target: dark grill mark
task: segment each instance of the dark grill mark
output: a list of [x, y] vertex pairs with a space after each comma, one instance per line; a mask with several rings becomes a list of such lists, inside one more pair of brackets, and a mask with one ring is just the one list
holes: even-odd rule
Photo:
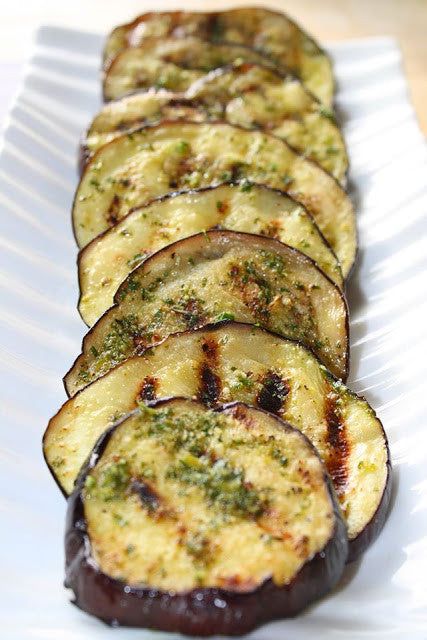
[[206, 338], [202, 343], [201, 347], [204, 355], [204, 359], [201, 364], [199, 369], [200, 383], [198, 393], [198, 399], [208, 406], [212, 406], [216, 404], [220, 396], [222, 387], [220, 378], [215, 372], [215, 368], [218, 364], [219, 346], [214, 338]]
[[107, 221], [110, 226], [114, 226], [118, 222], [119, 218], [119, 211], [121, 199], [116, 193], [113, 198], [107, 211], [106, 217]]
[[184, 99], [178, 98], [172, 98], [167, 106], [174, 107], [187, 107], [188, 105], [188, 101]]
[[217, 342], [211, 338], [206, 338], [202, 344], [202, 350], [205, 355], [206, 359], [213, 365], [218, 363], [218, 356], [219, 350]]
[[134, 479], [131, 483], [131, 491], [136, 494], [139, 498], [143, 506], [147, 508], [150, 511], [157, 511], [159, 508], [161, 502], [159, 497], [151, 486], [144, 482], [139, 480]]
[[138, 395], [139, 399], [145, 402], [155, 401], [156, 397], [156, 392], [158, 384], [158, 380], [154, 377], [148, 376], [143, 380], [140, 391]]
[[349, 444], [346, 437], [345, 423], [342, 419], [337, 403], [338, 396], [334, 393], [330, 393], [326, 396], [325, 403], [325, 416], [327, 423], [327, 439], [330, 449], [326, 466], [334, 484], [338, 496], [343, 494], [347, 481], [348, 474], [347, 461], [349, 454]]
[[243, 163], [239, 162], [237, 162], [230, 167], [231, 175], [231, 181], [233, 182], [237, 182], [242, 179], [246, 176], [246, 167], [248, 166]]
[[270, 371], [269, 370], [261, 380], [262, 387], [257, 396], [257, 400], [258, 406], [267, 411], [277, 414], [283, 413], [283, 406], [290, 389], [289, 384], [274, 372]]
[[179, 108], [185, 109], [187, 113], [193, 113], [197, 108], [201, 108], [204, 104], [199, 100], [194, 99], [190, 101], [186, 99], [182, 98], [172, 98], [168, 104], [162, 107], [162, 115], [169, 115], [169, 109], [171, 114], [174, 114], [174, 109]]
[[219, 398], [221, 391], [221, 383], [220, 379], [211, 368], [208, 363], [204, 362], [200, 368], [200, 384], [198, 394], [199, 400], [208, 406], [212, 406], [216, 404]]

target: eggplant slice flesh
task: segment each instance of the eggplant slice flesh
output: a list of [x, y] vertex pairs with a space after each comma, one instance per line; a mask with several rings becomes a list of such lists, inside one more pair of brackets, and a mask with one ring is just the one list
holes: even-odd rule
[[300, 153], [317, 162], [341, 183], [345, 183], [348, 161], [344, 140], [333, 113], [322, 105], [304, 86], [299, 79], [289, 76], [284, 76], [269, 68], [258, 64], [242, 63], [216, 69], [196, 81], [183, 93], [174, 93], [163, 90], [142, 91], [107, 104], [94, 119], [83, 142], [82, 165], [100, 147], [119, 135], [162, 120], [185, 120], [197, 122], [223, 120], [242, 127], [263, 130], [283, 138]]
[[351, 560], [360, 554], [377, 535], [384, 524], [390, 497], [390, 464], [386, 437], [380, 422], [366, 400], [353, 393], [330, 374], [314, 355], [300, 344], [251, 325], [229, 322], [173, 335], [138, 357], [130, 358], [68, 400], [50, 422], [44, 436], [44, 453], [49, 468], [65, 494], [71, 493], [79, 470], [100, 436], [119, 417], [135, 408], [139, 402], [180, 395], [197, 398], [208, 406], [218, 406], [237, 400], [275, 413], [303, 432], [317, 449], [333, 481], [348, 528]]
[[307, 256], [279, 241], [250, 234], [213, 230], [184, 239], [169, 245], [146, 260], [128, 276], [116, 293], [113, 307], [105, 312], [83, 340], [82, 351], [64, 381], [68, 393], [72, 395], [124, 360], [160, 342], [170, 334], [201, 327], [225, 319], [257, 324], [283, 336], [299, 341], [312, 350], [328, 369], [337, 377], [345, 380], [348, 373], [348, 316], [346, 302], [340, 289], [323, 274]]
[[131, 22], [115, 28], [109, 35], [104, 51], [104, 64], [107, 68], [113, 59], [122, 51], [130, 47], [139, 47], [149, 38], [156, 37], [164, 39], [169, 36], [187, 38], [196, 35], [204, 40], [215, 42], [232, 42], [254, 48], [277, 64], [290, 70], [300, 77], [309, 90], [319, 99], [328, 106], [332, 104], [334, 92], [334, 82], [332, 64], [328, 56], [313, 39], [285, 14], [258, 7], [251, 7], [218, 12], [202, 13], [176, 11], [172, 12], [155, 12], [143, 14]]
[[201, 635], [246, 633], [265, 621], [292, 616], [333, 588], [344, 570], [348, 547], [346, 530], [333, 489], [316, 451], [302, 433], [268, 413], [237, 403], [216, 412], [185, 398], [172, 398], [148, 407], [142, 406], [114, 426], [96, 445], [91, 460], [82, 473], [75, 492], [69, 501], [66, 538], [66, 585], [74, 591], [77, 606], [107, 622]]
[[131, 271], [141, 264], [147, 256], [182, 238], [214, 228], [245, 232], [275, 238], [299, 250], [313, 260], [324, 273], [342, 289], [343, 285], [342, 273], [336, 257], [323, 237], [311, 216], [304, 208], [284, 193], [255, 184], [248, 190], [247, 185], [224, 184], [220, 186], [168, 195], [130, 213], [114, 226], [93, 240], [79, 253], [78, 264], [80, 290], [79, 311], [86, 324], [92, 326], [104, 312], [113, 305], [115, 292]]
[[247, 130], [223, 123], [207, 123], [166, 122], [118, 137], [100, 148], [86, 167], [76, 192], [73, 208], [73, 223], [77, 241], [81, 248], [99, 234], [115, 224], [133, 208], [147, 203], [152, 199], [180, 189], [210, 186], [226, 181], [241, 181], [250, 189], [250, 183], [264, 184], [288, 193], [309, 210], [340, 261], [344, 277], [348, 274], [355, 259], [356, 247], [355, 215], [351, 200], [335, 179], [313, 162], [296, 153], [285, 141], [269, 134]]

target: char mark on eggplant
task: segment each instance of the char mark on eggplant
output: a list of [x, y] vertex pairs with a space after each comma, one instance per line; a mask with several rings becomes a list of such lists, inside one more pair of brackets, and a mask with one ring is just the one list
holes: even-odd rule
[[346, 434], [345, 422], [342, 418], [338, 403], [339, 398], [335, 393], [329, 393], [325, 399], [325, 414], [328, 428], [327, 432], [328, 440], [331, 450], [330, 455], [327, 461], [327, 468], [333, 482], [338, 495], [342, 495], [346, 486], [348, 478], [348, 472], [347, 465], [350, 449], [348, 440]]
[[140, 400], [146, 402], [150, 402], [155, 400], [157, 396], [156, 391], [158, 384], [158, 380], [153, 376], [148, 376], [142, 381], [141, 389], [139, 395]]
[[257, 403], [259, 407], [265, 410], [279, 415], [284, 412], [284, 405], [290, 390], [289, 384], [273, 371], [269, 371], [262, 377], [261, 382], [262, 387], [257, 396]]

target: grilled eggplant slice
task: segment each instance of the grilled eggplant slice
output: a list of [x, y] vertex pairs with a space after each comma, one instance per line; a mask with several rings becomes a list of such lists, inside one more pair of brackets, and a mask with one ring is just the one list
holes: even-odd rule
[[223, 123], [202, 124], [165, 122], [157, 126], [147, 127], [133, 133], [119, 137], [99, 149], [85, 169], [76, 193], [73, 209], [73, 223], [78, 245], [82, 247], [104, 230], [115, 224], [134, 207], [146, 203], [153, 198], [178, 189], [208, 186], [229, 180], [242, 180], [244, 184], [255, 182], [285, 191], [307, 207], [340, 261], [344, 276], [348, 273], [355, 259], [356, 241], [354, 209], [348, 196], [335, 179], [313, 162], [296, 153], [286, 142], [274, 136], [256, 131], [251, 131]]
[[88, 161], [100, 147], [125, 133], [127, 134], [137, 130], [144, 126], [156, 124], [162, 121], [186, 120], [190, 122], [203, 122], [217, 119], [193, 100], [188, 99], [185, 93], [174, 92], [163, 89], [152, 89], [140, 92], [106, 103], [94, 118], [84, 136], [80, 148], [79, 166], [82, 172]]
[[78, 260], [80, 291], [79, 310], [85, 322], [90, 326], [113, 304], [114, 294], [132, 269], [136, 268], [148, 255], [181, 238], [212, 228], [220, 228], [259, 234], [276, 238], [306, 254], [342, 289], [343, 284], [341, 270], [335, 255], [327, 244], [310, 215], [304, 208], [283, 193], [258, 185], [253, 185], [249, 191], [246, 186], [228, 184], [200, 190], [168, 195], [130, 213], [116, 225], [96, 238], [80, 252]]
[[252, 49], [236, 44], [218, 44], [207, 42], [195, 37], [190, 37], [185, 39], [167, 38], [151, 38], [144, 41], [139, 48], [124, 49], [114, 60], [103, 76], [103, 96], [105, 101], [115, 100], [141, 89], [146, 89], [151, 87], [167, 89], [173, 91], [185, 91], [193, 82], [212, 70], [229, 64], [245, 62], [261, 64], [286, 74], [286, 69], [274, 65], [269, 59]]
[[194, 400], [170, 399], [148, 408], [141, 407], [115, 426], [98, 443], [69, 503], [66, 538], [66, 585], [74, 591], [78, 607], [110, 623], [203, 635], [245, 633], [271, 619], [292, 616], [329, 591], [338, 582], [345, 565], [348, 547], [346, 530], [333, 489], [315, 450], [303, 434], [265, 412], [238, 403], [215, 413]]
[[201, 327], [216, 321], [228, 319], [257, 324], [284, 336], [297, 340], [312, 350], [331, 372], [339, 378], [345, 379], [348, 372], [348, 319], [346, 302], [340, 289], [323, 274], [307, 256], [279, 241], [250, 234], [213, 230], [181, 240], [162, 249], [133, 271], [117, 291], [114, 301], [115, 305], [100, 318], [83, 340], [82, 352], [65, 378], [66, 388], [70, 396], [127, 358], [139, 353], [173, 333]]
[[104, 62], [107, 67], [113, 58], [121, 51], [129, 47], [139, 47], [147, 38], [154, 37], [164, 38], [168, 36], [187, 38], [195, 35], [209, 41], [238, 43], [257, 49], [281, 66], [291, 70], [302, 79], [305, 85], [325, 104], [331, 105], [334, 92], [334, 80], [331, 62], [327, 55], [312, 38], [284, 14], [261, 8], [252, 7], [219, 12], [201, 13], [179, 12], [147, 13], [140, 16], [130, 23], [122, 25], [113, 30], [108, 38], [104, 52]]
[[317, 101], [297, 78], [283, 75], [261, 65], [243, 63], [216, 69], [191, 85], [184, 94], [171, 93], [163, 90], [140, 92], [122, 99], [108, 103], [94, 119], [87, 133], [83, 149], [83, 164], [99, 147], [125, 132], [129, 132], [148, 124], [153, 124], [163, 119], [172, 120], [204, 121], [221, 119], [243, 127], [264, 130], [287, 140], [297, 151], [316, 161], [342, 183], [345, 179], [348, 163], [344, 140], [332, 113]]
[[173, 395], [195, 396], [206, 404], [213, 406], [235, 401], [241, 401], [270, 411], [282, 417], [304, 433], [316, 447], [332, 478], [348, 527], [350, 543], [350, 558], [354, 558], [377, 536], [385, 521], [390, 495], [390, 465], [386, 438], [381, 424], [366, 401], [356, 395], [334, 378], [312, 353], [296, 342], [284, 339], [255, 326], [230, 322], [171, 336], [139, 357], [130, 358], [68, 400], [50, 422], [44, 437], [44, 452], [47, 463], [58, 483], [65, 493], [71, 492], [80, 468], [98, 438], [114, 420], [133, 409], [140, 402]]

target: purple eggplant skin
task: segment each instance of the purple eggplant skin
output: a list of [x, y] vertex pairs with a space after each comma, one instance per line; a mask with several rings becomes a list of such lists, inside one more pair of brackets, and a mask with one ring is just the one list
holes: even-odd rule
[[[124, 416], [100, 437], [76, 481], [76, 487], [68, 501], [65, 541], [66, 575], [64, 585], [75, 593], [74, 605], [112, 626], [138, 627], [199, 636], [224, 635], [242, 635], [269, 621], [294, 616], [333, 589], [341, 577], [348, 554], [347, 531], [330, 478], [324, 473], [334, 510], [336, 524], [333, 534], [324, 548], [307, 562], [289, 584], [279, 587], [269, 578], [252, 591], [243, 593], [216, 588], [199, 588], [179, 593], [146, 587], [133, 587], [102, 572], [91, 555], [91, 543], [87, 532], [82, 495], [86, 475], [96, 464], [114, 430], [128, 416]], [[155, 401], [151, 406], [162, 404], [165, 400]]]

